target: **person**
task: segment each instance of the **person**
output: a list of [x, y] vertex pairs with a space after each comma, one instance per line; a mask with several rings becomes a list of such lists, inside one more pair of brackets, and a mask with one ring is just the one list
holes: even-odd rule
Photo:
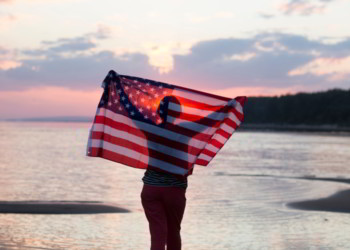
[[[191, 174], [193, 170], [192, 165], [185, 176], [170, 173], [155, 167], [159, 165], [157, 158], [159, 151], [155, 150], [160, 146], [150, 134], [145, 133], [148, 146], [148, 166], [142, 179], [144, 184], [141, 193], [141, 202], [147, 219], [149, 223], [149, 229], [151, 237], [151, 250], [164, 250], [166, 245], [167, 250], [181, 250], [182, 245], [180, 231], [186, 205], [186, 192], [188, 185], [187, 176]], [[160, 101], [161, 105], [158, 106], [157, 113], [160, 117], [162, 122], [156, 123], [149, 120], [149, 123], [160, 128], [167, 127], [167, 115], [170, 102], [175, 105], [181, 107], [179, 100], [174, 96], [166, 96]], [[188, 151], [188, 144], [182, 136], [181, 143], [178, 143], [178, 151], [167, 152], [168, 157], [174, 157], [183, 164], [189, 164], [186, 158]], [[132, 101], [130, 101], [121, 84], [120, 79], [115, 72], [116, 76], [116, 88], [120, 91], [120, 95], [124, 97], [122, 104], [129, 110], [133, 110], [135, 116], [141, 116], [139, 109], [134, 106]], [[181, 122], [181, 124], [177, 124], [178, 128], [188, 128], [193, 126], [193, 122]], [[196, 130], [187, 130], [188, 134], [187, 138], [192, 138], [202, 131]], [[208, 118], [215, 118], [216, 112], [212, 112], [211, 114], [194, 122], [199, 122]], [[181, 110], [172, 114], [173, 118], [177, 118]], [[218, 112], [223, 111], [223, 108], [217, 111]], [[162, 110], [159, 109], [162, 105]]]

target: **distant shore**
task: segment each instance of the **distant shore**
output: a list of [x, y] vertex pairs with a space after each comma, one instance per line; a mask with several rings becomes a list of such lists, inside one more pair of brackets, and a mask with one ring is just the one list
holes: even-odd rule
[[[249, 124], [244, 123], [239, 127], [239, 131], [268, 131], [275, 132], [273, 131], [296, 132], [339, 132], [350, 133], [350, 127], [345, 127], [331, 124], [317, 125], [295, 124], [291, 125], [291, 124], [255, 124], [247, 123]], [[58, 122], [67, 123], [72, 122], [93, 123], [93, 117], [70, 117], [56, 117], [22, 118], [0, 120], [0, 122], [54, 122], [54, 123]]]
[[294, 125], [286, 124], [282, 125], [278, 124], [245, 124], [243, 123], [239, 130], [246, 131], [286, 131], [286, 132], [290, 131], [297, 132], [342, 132], [349, 133], [350, 135], [350, 127], [342, 127], [335, 125], [310, 125], [300, 124]]

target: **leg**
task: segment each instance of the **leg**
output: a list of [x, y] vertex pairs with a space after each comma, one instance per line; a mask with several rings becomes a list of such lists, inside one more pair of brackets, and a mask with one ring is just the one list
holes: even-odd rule
[[164, 250], [167, 238], [167, 223], [165, 210], [162, 202], [160, 192], [160, 188], [147, 185], [144, 185], [141, 195], [142, 204], [149, 224], [149, 228], [151, 236], [151, 250]]
[[184, 213], [186, 203], [185, 190], [186, 189], [174, 187], [168, 187], [164, 196], [163, 196], [165, 207], [167, 219], [167, 250], [181, 250], [181, 238], [180, 233], [181, 227], [181, 223]]

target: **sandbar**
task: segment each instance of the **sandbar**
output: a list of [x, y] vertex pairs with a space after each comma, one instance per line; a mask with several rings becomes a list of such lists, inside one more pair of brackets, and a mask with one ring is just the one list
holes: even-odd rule
[[125, 213], [130, 211], [110, 203], [106, 203], [97, 201], [0, 201], [0, 213], [11, 213], [34, 214], [86, 214], [109, 213]]

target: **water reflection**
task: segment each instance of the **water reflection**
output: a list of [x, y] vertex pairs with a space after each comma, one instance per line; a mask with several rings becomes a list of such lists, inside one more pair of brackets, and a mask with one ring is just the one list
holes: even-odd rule
[[[350, 160], [350, 137], [310, 135], [302, 135], [283, 133], [244, 133], [236, 133], [216, 157], [209, 167], [196, 167], [194, 175], [189, 178], [189, 187], [187, 193], [188, 202], [183, 223], [183, 249], [312, 249], [345, 249], [350, 247], [350, 237], [347, 233], [350, 229], [349, 214], [298, 210], [289, 208], [286, 204], [303, 200], [310, 200], [328, 197], [340, 191], [349, 189], [348, 183], [330, 181], [350, 178], [347, 167]], [[112, 202], [121, 205], [132, 212], [123, 214], [69, 215], [30, 215], [0, 214], [0, 248], [15, 249], [145, 249], [149, 247], [148, 224], [144, 217], [140, 201], [143, 171], [126, 167], [101, 159], [84, 157], [86, 141], [90, 124], [69, 126], [37, 124], [0, 124], [0, 200], [16, 201], [21, 200], [76, 200]], [[316, 178], [313, 182], [304, 176]]]

